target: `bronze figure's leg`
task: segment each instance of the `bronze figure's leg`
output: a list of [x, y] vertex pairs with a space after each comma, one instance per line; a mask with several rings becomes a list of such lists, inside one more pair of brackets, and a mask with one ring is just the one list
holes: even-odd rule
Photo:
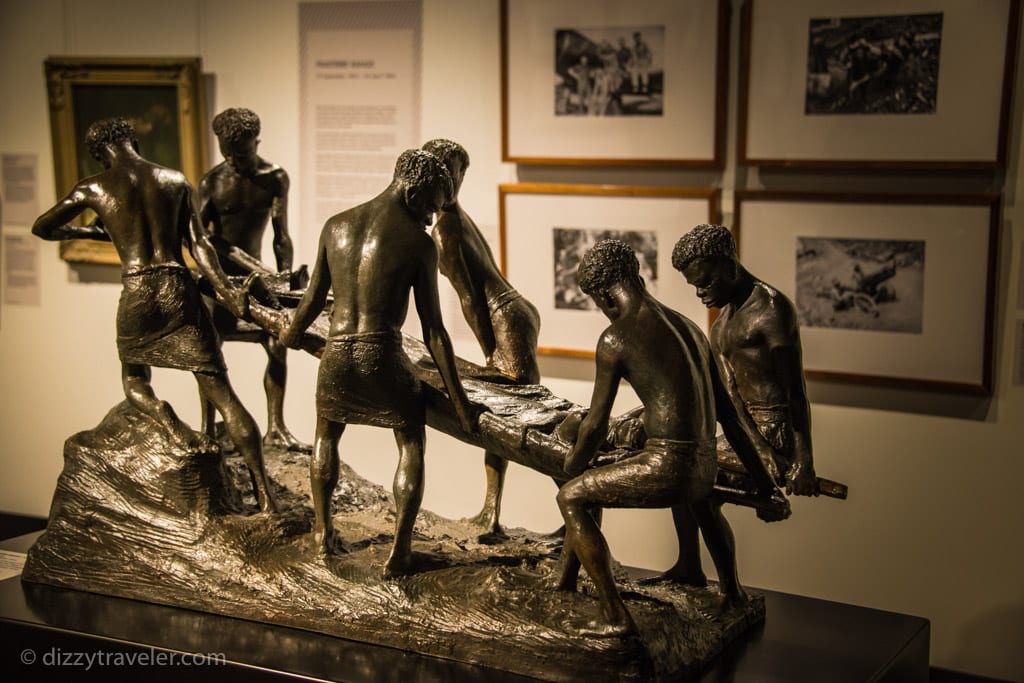
[[249, 470], [252, 479], [254, 494], [262, 512], [275, 512], [276, 508], [271, 495], [269, 485], [264, 467], [258, 427], [252, 417], [244, 407], [233, 390], [225, 374], [195, 373], [203, 400], [212, 402], [223, 417], [226, 430]]
[[397, 516], [393, 546], [383, 572], [386, 578], [407, 574], [412, 570], [412, 554], [411, 547], [412, 533], [423, 495], [425, 430], [422, 426], [407, 430], [395, 429], [395, 436], [399, 451], [399, 460], [393, 484], [393, 492], [396, 502]]
[[195, 431], [182, 422], [168, 403], [156, 397], [151, 385], [151, 371], [148, 365], [122, 363], [122, 381], [125, 395], [129, 403], [163, 427], [169, 437], [177, 446], [190, 453], [219, 452], [219, 447], [213, 439], [200, 432]]
[[722, 513], [721, 504], [706, 498], [693, 505], [692, 509], [703, 533], [705, 543], [714, 562], [719, 576], [719, 581], [727, 603], [739, 606], [749, 601], [749, 597], [739, 582], [737, 571], [734, 536], [730, 526]]
[[267, 431], [263, 438], [263, 447], [278, 447], [292, 451], [312, 452], [312, 446], [298, 440], [286, 427], [283, 414], [287, 371], [286, 357], [287, 348], [271, 335], [263, 335], [260, 341], [267, 353], [268, 362], [264, 378], [264, 386], [267, 399], [267, 412], [268, 420]]
[[688, 504], [681, 504], [672, 507], [672, 514], [677, 537], [679, 551], [676, 563], [664, 573], [656, 577], [644, 581], [643, 583], [657, 583], [663, 581], [669, 581], [680, 584], [697, 587], [707, 587], [707, 579], [701, 567], [701, 561], [699, 548], [698, 523], [694, 512]]
[[331, 497], [339, 478], [339, 464], [338, 443], [347, 425], [318, 416], [316, 426], [315, 442], [310, 465], [312, 498], [315, 517], [313, 528], [313, 540], [318, 552], [322, 555], [326, 555], [334, 545], [334, 531], [331, 513]]
[[491, 534], [503, 534], [500, 524], [499, 524], [501, 501], [508, 464], [506, 460], [491, 452], [485, 452], [486, 493], [482, 509], [478, 514], [469, 520], [473, 524], [484, 527]]
[[216, 440], [216, 411], [212, 402], [200, 396], [201, 412], [201, 418], [202, 432]]
[[[593, 516], [585, 499], [586, 493], [580, 477], [562, 487], [557, 496], [557, 501], [566, 523], [565, 550], [573, 552], [596, 586], [600, 599], [605, 622], [592, 624], [582, 631], [588, 635], [611, 637], [636, 634], [637, 628], [616, 587], [610, 563], [610, 552], [597, 520]], [[571, 581], [571, 572], [563, 571], [562, 585]], [[567, 555], [565, 569], [570, 571], [572, 560]]]

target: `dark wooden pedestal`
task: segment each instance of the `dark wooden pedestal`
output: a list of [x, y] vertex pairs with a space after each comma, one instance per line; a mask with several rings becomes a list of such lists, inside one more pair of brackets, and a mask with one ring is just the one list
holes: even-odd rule
[[[3, 629], [0, 669], [8, 680], [136, 680], [148, 683], [155, 681], [345, 681], [526, 681], [522, 676], [293, 629], [134, 601], [23, 583], [16, 577], [0, 582], [0, 619]], [[928, 683], [929, 623], [926, 619], [771, 591], [757, 591], [765, 594], [767, 621], [746, 638], [727, 648], [698, 679], [704, 683], [848, 682], [889, 681], [903, 683]], [[31, 534], [0, 543], [2, 549], [25, 552], [38, 534]], [[194, 658], [195, 653], [211, 656]]]

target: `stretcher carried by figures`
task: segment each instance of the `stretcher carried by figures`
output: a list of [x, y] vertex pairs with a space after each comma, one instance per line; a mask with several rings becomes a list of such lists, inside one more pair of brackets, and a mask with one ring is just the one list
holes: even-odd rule
[[[422, 384], [426, 401], [427, 424], [460, 440], [552, 477], [564, 479], [563, 462], [572, 445], [570, 425], [577, 424], [585, 408], [554, 395], [543, 385], [516, 385], [492, 369], [456, 357], [456, 366], [464, 388], [471, 401], [487, 406], [488, 411], [480, 415], [478, 432], [471, 433], [461, 429], [446, 397], [443, 383], [424, 343], [405, 334], [402, 346], [413, 361], [413, 369]], [[785, 515], [789, 505], [782, 500], [759, 496], [752, 478], [725, 438], [720, 436], [718, 452], [719, 474], [713, 495], [724, 502], [754, 508], [770, 518]], [[260, 274], [250, 291], [250, 315], [255, 322], [269, 331], [279, 330], [282, 322], [281, 310], [295, 307], [304, 289], [290, 289], [287, 273], [268, 279], [271, 268], [253, 269]], [[611, 420], [608, 436], [599, 463], [634, 447], [641, 439], [635, 414], [625, 414]], [[320, 358], [329, 333], [329, 302], [303, 335], [300, 342], [302, 349]], [[833, 498], [846, 499], [846, 485], [818, 476], [815, 481], [817, 493]], [[774, 460], [767, 466], [776, 475], [779, 469]]]

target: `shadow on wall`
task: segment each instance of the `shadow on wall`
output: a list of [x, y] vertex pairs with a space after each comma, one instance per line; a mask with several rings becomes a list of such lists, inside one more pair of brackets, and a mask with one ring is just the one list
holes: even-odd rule
[[808, 396], [812, 403], [816, 403], [938, 416], [979, 421], [996, 421], [997, 415], [991, 414], [992, 404], [991, 397], [880, 386], [861, 385], [822, 381], [807, 381]]
[[1006, 661], [1009, 668], [1001, 672], [992, 672], [992, 674], [1013, 681], [1024, 681], [1024, 650], [1022, 640], [1024, 632], [1024, 603], [1004, 605], [971, 619], [962, 630], [951, 659], [956, 662], [961, 656], [978, 661]]

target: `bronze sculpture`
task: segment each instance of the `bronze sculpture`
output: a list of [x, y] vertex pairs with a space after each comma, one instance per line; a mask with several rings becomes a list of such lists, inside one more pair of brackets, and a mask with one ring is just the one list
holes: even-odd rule
[[[434, 139], [424, 144], [422, 148], [438, 157], [445, 165], [452, 177], [453, 193], [442, 209], [432, 232], [438, 251], [440, 272], [447, 277], [458, 295], [462, 311], [484, 355], [487, 368], [494, 370], [499, 377], [521, 384], [539, 384], [540, 372], [536, 357], [540, 318], [536, 308], [513, 288], [501, 272], [482, 233], [458, 202], [458, 193], [469, 165], [469, 155], [460, 144], [445, 139]], [[500, 507], [508, 461], [495, 453], [485, 451], [486, 492], [483, 508], [472, 520], [494, 534], [500, 534]]]
[[[263, 465], [258, 427], [232, 390], [210, 317], [203, 306], [198, 287], [182, 258], [183, 245], [190, 251], [205, 276], [223, 296], [220, 302], [241, 318], [247, 313], [247, 291], [231, 286], [199, 222], [193, 188], [180, 172], [154, 164], [140, 157], [133, 127], [123, 118], [111, 118], [90, 125], [85, 141], [90, 154], [105, 167], [102, 173], [81, 180], [63, 199], [36, 220], [32, 233], [46, 240], [95, 239], [112, 241], [121, 262], [122, 291], [117, 314], [117, 341], [124, 391], [129, 403], [156, 423], [181, 448], [190, 453], [217, 452], [217, 444], [204, 434], [191, 429], [179, 419], [170, 405], [156, 398], [150, 383], [151, 365], [193, 371], [202, 397], [213, 403], [222, 415], [228, 432], [249, 468], [257, 501], [264, 513], [275, 510]], [[70, 226], [68, 222], [90, 208], [98, 217], [89, 226]]]
[[[185, 269], [166, 254], [190, 245], [213, 291], [231, 312], [322, 358], [317, 393], [317, 440], [308, 478], [302, 474], [304, 459], [277, 452], [268, 460], [280, 514], [243, 516], [238, 475], [247, 472], [234, 458], [211, 458], [196, 448], [217, 448], [200, 432], [148, 429], [149, 418], [122, 402], [96, 428], [68, 438], [48, 528], [29, 554], [24, 580], [261, 620], [542, 677], [598, 679], [609, 672], [620, 680], [674, 679], [691, 674], [764, 615], [763, 598], [745, 592], [736, 577], [732, 539], [720, 511], [721, 495], [771, 516], [782, 509], [762, 484], [728, 491], [715, 484], [714, 419], [719, 419], [745, 464], [773, 457], [747, 414], [737, 415], [722, 388], [710, 347], [697, 327], [647, 294], [636, 273], [636, 259], [623, 244], [633, 266], [622, 275], [596, 274], [594, 292], [617, 331], [601, 341], [610, 353], [598, 354], [606, 369], [617, 352], [629, 355], [611, 374], [599, 372], [594, 403], [575, 444], [563, 440], [583, 410], [536, 384], [518, 384], [499, 374], [497, 361], [483, 368], [454, 357], [440, 317], [436, 286], [437, 250], [424, 228], [455, 192], [443, 163], [429, 153], [410, 149], [399, 158], [393, 182], [375, 199], [330, 218], [321, 234], [313, 277], [292, 318], [261, 304], [268, 291], [292, 307], [297, 299], [283, 281], [235, 287], [220, 269], [194, 208], [193, 194], [179, 173], [143, 161], [119, 133], [96, 145], [108, 171], [86, 181], [36, 223], [39, 236], [112, 239], [126, 264], [125, 282], [164, 279], [135, 274], [135, 265], [173, 271], [176, 284]], [[479, 541], [472, 526], [423, 511], [415, 528], [423, 487], [423, 423], [557, 479], [577, 475], [558, 496], [569, 529], [566, 550], [556, 563], [551, 545], [532, 532], [515, 530], [497, 552]], [[611, 572], [594, 505], [669, 505], [677, 518], [704, 531], [728, 599], [713, 613], [698, 607], [691, 587], [663, 581], [650, 586]], [[337, 446], [348, 422], [394, 428], [400, 452], [393, 499], [339, 462]], [[646, 441], [633, 453], [615, 453], [600, 435], [619, 375], [633, 382], [647, 407], [638, 420]], [[219, 359], [212, 327], [193, 289], [182, 283], [182, 294], [166, 297], [168, 309], [195, 314], [195, 340], [173, 333], [159, 351], [176, 363], [200, 350]], [[427, 344], [400, 334], [412, 290]], [[600, 590], [600, 602], [573, 593], [581, 560]], [[86, 207], [96, 208], [102, 220], [85, 228], [61, 225]], [[560, 591], [536, 590], [553, 563]], [[201, 372], [201, 388], [221, 379], [219, 371]], [[348, 541], [344, 553], [332, 553], [336, 531]], [[147, 347], [146, 365], [171, 361]], [[249, 444], [259, 448], [259, 434], [249, 417]], [[377, 548], [391, 541], [387, 561]], [[262, 506], [270, 502], [264, 474]], [[580, 637], [580, 633], [636, 638]], [[635, 343], [615, 347], [620, 336]], [[141, 181], [122, 178], [131, 169]], [[143, 248], [151, 236], [156, 251]]]
[[[248, 275], [248, 268], [232, 260], [238, 252], [257, 260], [261, 259], [263, 237], [268, 221], [273, 229], [273, 249], [278, 272], [288, 272], [292, 269], [293, 248], [287, 225], [287, 203], [290, 180], [285, 170], [257, 155], [261, 120], [249, 109], [229, 108], [215, 116], [212, 123], [224, 160], [206, 173], [198, 185], [202, 224], [209, 227], [210, 239], [218, 252], [222, 266], [228, 275]], [[266, 352], [268, 360], [264, 376], [268, 422], [262, 445], [309, 452], [313, 447], [299, 441], [285, 425], [283, 410], [287, 374], [286, 349], [277, 338], [258, 326], [237, 317], [229, 310], [211, 300], [211, 313], [221, 341], [244, 341], [260, 343]], [[211, 405], [203, 402], [204, 426], [208, 434], [213, 434]]]
[[317, 386], [317, 423], [311, 475], [315, 516], [314, 539], [321, 553], [328, 554], [334, 542], [330, 497], [338, 482], [338, 442], [349, 422], [393, 428], [400, 454], [394, 482], [397, 516], [392, 551], [383, 571], [387, 577], [408, 573], [412, 568], [411, 535], [423, 493], [425, 407], [419, 384], [403, 351], [400, 329], [405, 319], [411, 290], [428, 348], [442, 376], [463, 431], [475, 431], [476, 408], [468, 401], [456, 370], [450, 341], [441, 319], [437, 289], [437, 250], [424, 229], [452, 193], [452, 180], [443, 164], [427, 152], [409, 149], [398, 158], [392, 183], [377, 197], [328, 219], [321, 234], [309, 285], [280, 341], [289, 346], [299, 346], [302, 334], [323, 310], [330, 290], [334, 292], [329, 337], [320, 362]]

